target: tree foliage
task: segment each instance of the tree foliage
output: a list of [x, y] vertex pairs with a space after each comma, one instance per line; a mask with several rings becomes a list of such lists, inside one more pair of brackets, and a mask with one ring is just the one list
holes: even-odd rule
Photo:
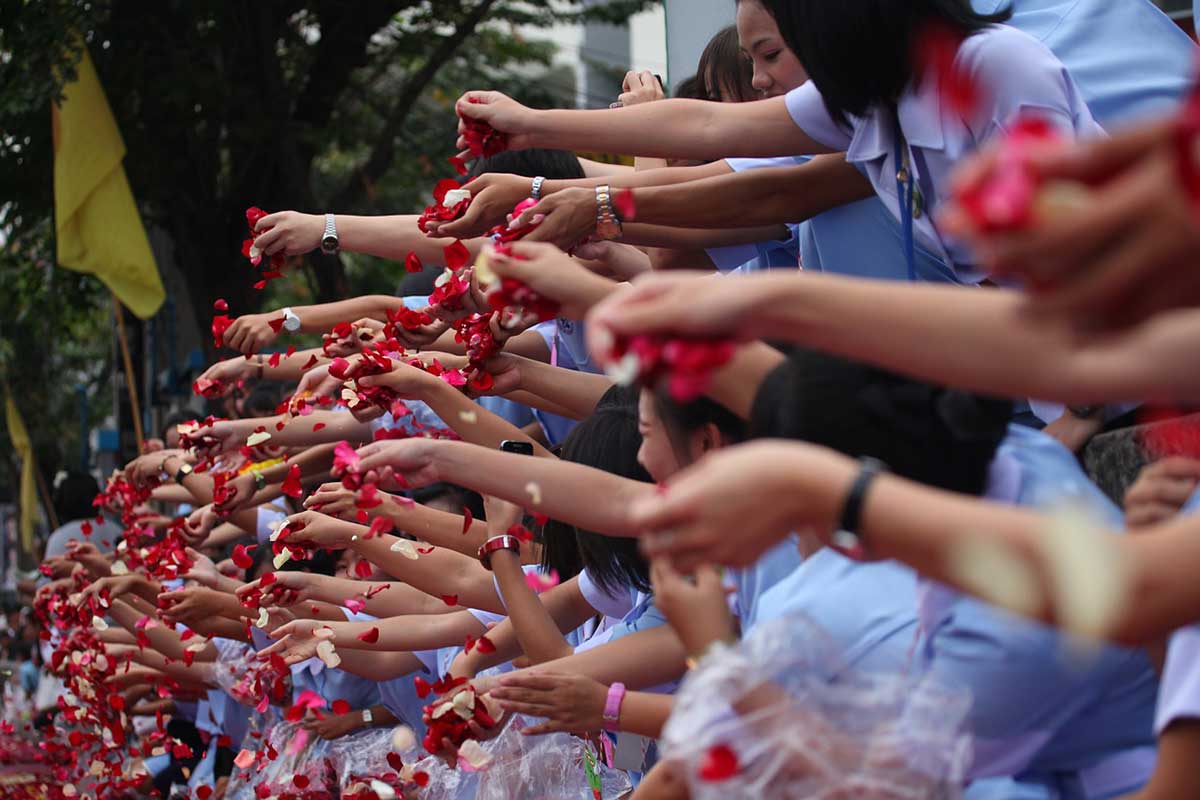
[[[171, 243], [164, 256], [181, 271], [186, 289], [174, 297], [181, 319], [205, 328], [214, 298], [225, 297], [235, 314], [256, 310], [263, 299], [239, 250], [245, 231], [245, 207], [355, 213], [408, 213], [422, 207], [432, 182], [453, 173], [444, 160], [453, 153], [453, 101], [464, 89], [499, 87], [535, 105], [571, 105], [574, 97], [573, 77], [547, 73], [552, 47], [520, 37], [519, 26], [541, 27], [590, 20], [618, 22], [651, 4], [650, 0], [569, 1], [565, 0], [303, 0], [161, 0], [155, 4], [125, 0], [0, 0], [0, 278], [7, 290], [0, 353], [11, 381], [39, 372], [29, 391], [60, 393], [81, 380], [103, 399], [109, 341], [107, 295], [94, 279], [54, 267], [53, 166], [49, 104], [62, 95], [58, 75], [72, 77], [81, 41], [88, 47], [127, 146], [126, 170], [152, 239]], [[316, 255], [293, 267], [304, 275], [271, 287], [302, 299], [330, 300], [356, 292], [393, 287], [403, 271], [371, 259], [332, 258]], [[69, 341], [84, 326], [87, 342]], [[62, 426], [61, 408], [48, 431]]]

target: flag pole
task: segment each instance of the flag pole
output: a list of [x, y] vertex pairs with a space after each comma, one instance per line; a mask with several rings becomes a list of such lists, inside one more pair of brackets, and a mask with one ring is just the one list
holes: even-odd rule
[[125, 327], [123, 308], [115, 293], [112, 293], [113, 304], [116, 318], [119, 344], [123, 361], [126, 384], [129, 396], [139, 456], [143, 451], [144, 441], [139, 397], [134, 382], [134, 376]]

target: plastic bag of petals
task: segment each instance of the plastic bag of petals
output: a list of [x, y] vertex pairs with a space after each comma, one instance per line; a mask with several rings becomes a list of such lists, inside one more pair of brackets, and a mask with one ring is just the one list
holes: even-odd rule
[[[591, 745], [577, 737], [562, 733], [526, 737], [521, 731], [525, 720], [517, 716], [505, 729], [501, 735], [482, 745], [488, 760], [479, 767], [479, 782], [475, 800], [504, 800], [515, 797], [549, 797], [575, 800], [591, 800], [594, 796], [585, 771], [585, 749]], [[601, 780], [601, 796], [606, 799], [622, 797], [633, 788], [625, 772], [609, 769], [597, 758], [596, 768]], [[460, 752], [460, 768], [464, 759]]]
[[766, 624], [736, 646], [712, 653], [685, 678], [661, 740], [664, 757], [682, 764], [693, 799], [747, 797], [790, 800], [794, 798], [867, 797], [891, 800], [958, 797], [971, 754], [971, 737], [962, 730], [971, 701], [970, 692], [937, 684], [931, 678], [858, 672], [840, 664], [835, 644], [822, 629], [800, 614]]
[[328, 756], [329, 742], [307, 731], [295, 723], [281, 722], [273, 727], [267, 736], [266, 749], [275, 754], [250, 780], [256, 797], [287, 797], [293, 800], [336, 800], [340, 794], [333, 782], [332, 764]]
[[395, 782], [404, 762], [393, 751], [393, 728], [374, 728], [350, 734], [330, 741], [328, 755], [339, 787], [344, 797], [348, 787], [358, 784], [369, 784], [374, 780], [380, 780], [391, 785]]

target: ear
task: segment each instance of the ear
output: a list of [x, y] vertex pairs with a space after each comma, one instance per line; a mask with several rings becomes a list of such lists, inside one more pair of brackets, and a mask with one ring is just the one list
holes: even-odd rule
[[690, 443], [693, 460], [721, 447], [725, 444], [721, 431], [715, 423], [708, 422], [693, 432]]

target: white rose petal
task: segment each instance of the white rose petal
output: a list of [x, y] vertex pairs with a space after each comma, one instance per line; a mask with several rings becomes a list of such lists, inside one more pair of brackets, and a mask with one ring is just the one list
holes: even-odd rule
[[1122, 561], [1116, 537], [1104, 532], [1081, 507], [1064, 507], [1052, 516], [1048, 532], [1037, 539], [1050, 572], [1053, 596], [1059, 624], [1066, 630], [1091, 637], [1103, 636], [1124, 608], [1128, 588], [1126, 570]]
[[400, 539], [396, 540], [390, 547], [390, 551], [399, 553], [407, 558], [414, 560], [418, 559], [419, 555], [413, 543], [406, 539]]
[[950, 574], [969, 591], [996, 605], [1027, 615], [1036, 613], [1041, 607], [1043, 598], [1036, 573], [1032, 567], [1006, 546], [994, 540], [970, 536], [966, 536], [948, 553]]
[[247, 439], [245, 444], [250, 447], [255, 447], [271, 439], [271, 434], [266, 431], [253, 432]]
[[109, 627], [108, 623], [103, 618], [94, 615], [92, 619], [92, 624], [95, 629], [99, 631], [106, 631]]
[[461, 760], [465, 760], [468, 765], [475, 770], [482, 770], [488, 766], [492, 760], [491, 755], [485, 751], [478, 741], [474, 740], [467, 740], [459, 749], [458, 754]]
[[625, 354], [620, 360], [608, 365], [605, 369], [606, 374], [617, 383], [623, 386], [633, 385], [637, 379], [641, 369], [640, 361], [635, 353], [630, 352]]
[[341, 664], [341, 658], [336, 652], [333, 643], [327, 640], [318, 643], [316, 650], [317, 655], [328, 669], [335, 669]]
[[443, 207], [453, 207], [462, 201], [471, 198], [471, 193], [469, 189], [461, 188], [447, 191], [442, 202]]
[[408, 725], [400, 725], [393, 730], [392, 739], [392, 749], [397, 753], [404, 753], [416, 746], [417, 742], [414, 731]]
[[129, 569], [123, 560], [115, 560], [111, 567], [111, 574], [115, 576], [120, 576], [129, 574]]
[[390, 785], [381, 781], [373, 778], [370, 782], [371, 789], [380, 800], [394, 800], [397, 796], [395, 792]]
[[459, 411], [459, 418], [464, 422], [470, 424], [475, 424], [479, 418], [475, 411]]
[[256, 627], [264, 630], [269, 623], [269, 614], [266, 608], [260, 608], [260, 612], [258, 618], [255, 622]]
[[530, 496], [532, 504], [536, 506], [540, 505], [542, 501], [542, 495], [540, 487], [536, 482], [528, 482], [525, 487], [525, 492]]
[[273, 565], [276, 570], [280, 569], [280, 568], [293, 558], [292, 553], [286, 546], [280, 553], [273, 558]]

